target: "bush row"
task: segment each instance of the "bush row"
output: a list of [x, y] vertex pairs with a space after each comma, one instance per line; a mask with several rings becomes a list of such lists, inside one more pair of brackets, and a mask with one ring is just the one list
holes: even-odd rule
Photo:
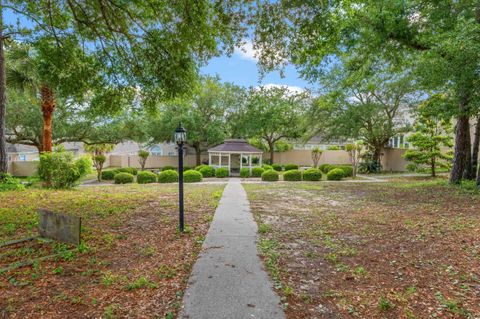
[[[138, 172], [137, 177], [137, 183], [142, 184], [153, 183], [157, 182], [162, 183], [171, 183], [178, 182], [179, 176], [178, 172], [175, 170], [167, 170], [161, 171], [158, 175], [148, 171], [144, 171]], [[183, 176], [184, 182], [187, 183], [201, 182], [203, 178], [202, 174], [200, 172], [193, 170], [187, 170], [189, 171], [184, 171]], [[114, 180], [115, 184], [122, 184], [133, 183], [134, 179], [134, 175], [129, 173], [120, 172], [114, 175]]]
[[351, 177], [353, 173], [353, 169], [352, 169], [351, 165], [343, 164], [343, 165], [323, 164], [319, 166], [320, 171], [322, 171], [322, 173], [327, 174], [329, 172], [334, 169], [341, 169], [344, 173], [344, 177]]

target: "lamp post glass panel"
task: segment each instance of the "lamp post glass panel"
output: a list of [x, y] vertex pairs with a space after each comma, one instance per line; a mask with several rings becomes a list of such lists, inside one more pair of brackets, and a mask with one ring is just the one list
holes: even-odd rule
[[178, 146], [178, 165], [179, 187], [179, 228], [180, 232], [184, 232], [184, 200], [183, 177], [183, 146], [186, 141], [186, 130], [182, 127], [181, 122], [179, 126], [175, 131], [174, 137], [175, 141]]

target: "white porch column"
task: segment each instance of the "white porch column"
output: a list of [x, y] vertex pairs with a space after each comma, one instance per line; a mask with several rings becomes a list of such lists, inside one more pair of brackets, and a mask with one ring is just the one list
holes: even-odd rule
[[243, 154], [240, 154], [240, 171], [242, 169], [243, 165]]
[[249, 169], [251, 172], [252, 164], [252, 154], [250, 154], [249, 157]]
[[262, 162], [263, 154], [260, 154], [259, 165], [262, 166], [263, 160]]
[[211, 153], [207, 153], [209, 154], [209, 166], [213, 165], [212, 164], [211, 159]]
[[222, 153], [219, 153], [219, 167], [222, 167]]
[[231, 155], [229, 152], [228, 157], [228, 170], [230, 174], [231, 160]]

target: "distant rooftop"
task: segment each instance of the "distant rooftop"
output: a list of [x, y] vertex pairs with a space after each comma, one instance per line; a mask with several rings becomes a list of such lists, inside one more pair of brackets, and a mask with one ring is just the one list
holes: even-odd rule
[[263, 151], [258, 149], [255, 147], [249, 144], [246, 140], [242, 139], [226, 139], [223, 144], [218, 145], [208, 150], [208, 152], [219, 152], [240, 153], [263, 153]]
[[38, 151], [38, 149], [36, 147], [28, 145], [18, 144], [14, 144], [6, 143], [7, 153], [37, 153]]

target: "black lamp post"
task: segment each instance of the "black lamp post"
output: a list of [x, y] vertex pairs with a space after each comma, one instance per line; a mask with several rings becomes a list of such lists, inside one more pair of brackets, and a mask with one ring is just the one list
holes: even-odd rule
[[180, 232], [184, 232], [184, 199], [183, 176], [183, 150], [184, 150], [183, 146], [186, 141], [186, 131], [183, 127], [181, 122], [177, 128], [176, 128], [174, 137], [175, 141], [178, 146], [178, 164], [179, 186], [179, 228]]

